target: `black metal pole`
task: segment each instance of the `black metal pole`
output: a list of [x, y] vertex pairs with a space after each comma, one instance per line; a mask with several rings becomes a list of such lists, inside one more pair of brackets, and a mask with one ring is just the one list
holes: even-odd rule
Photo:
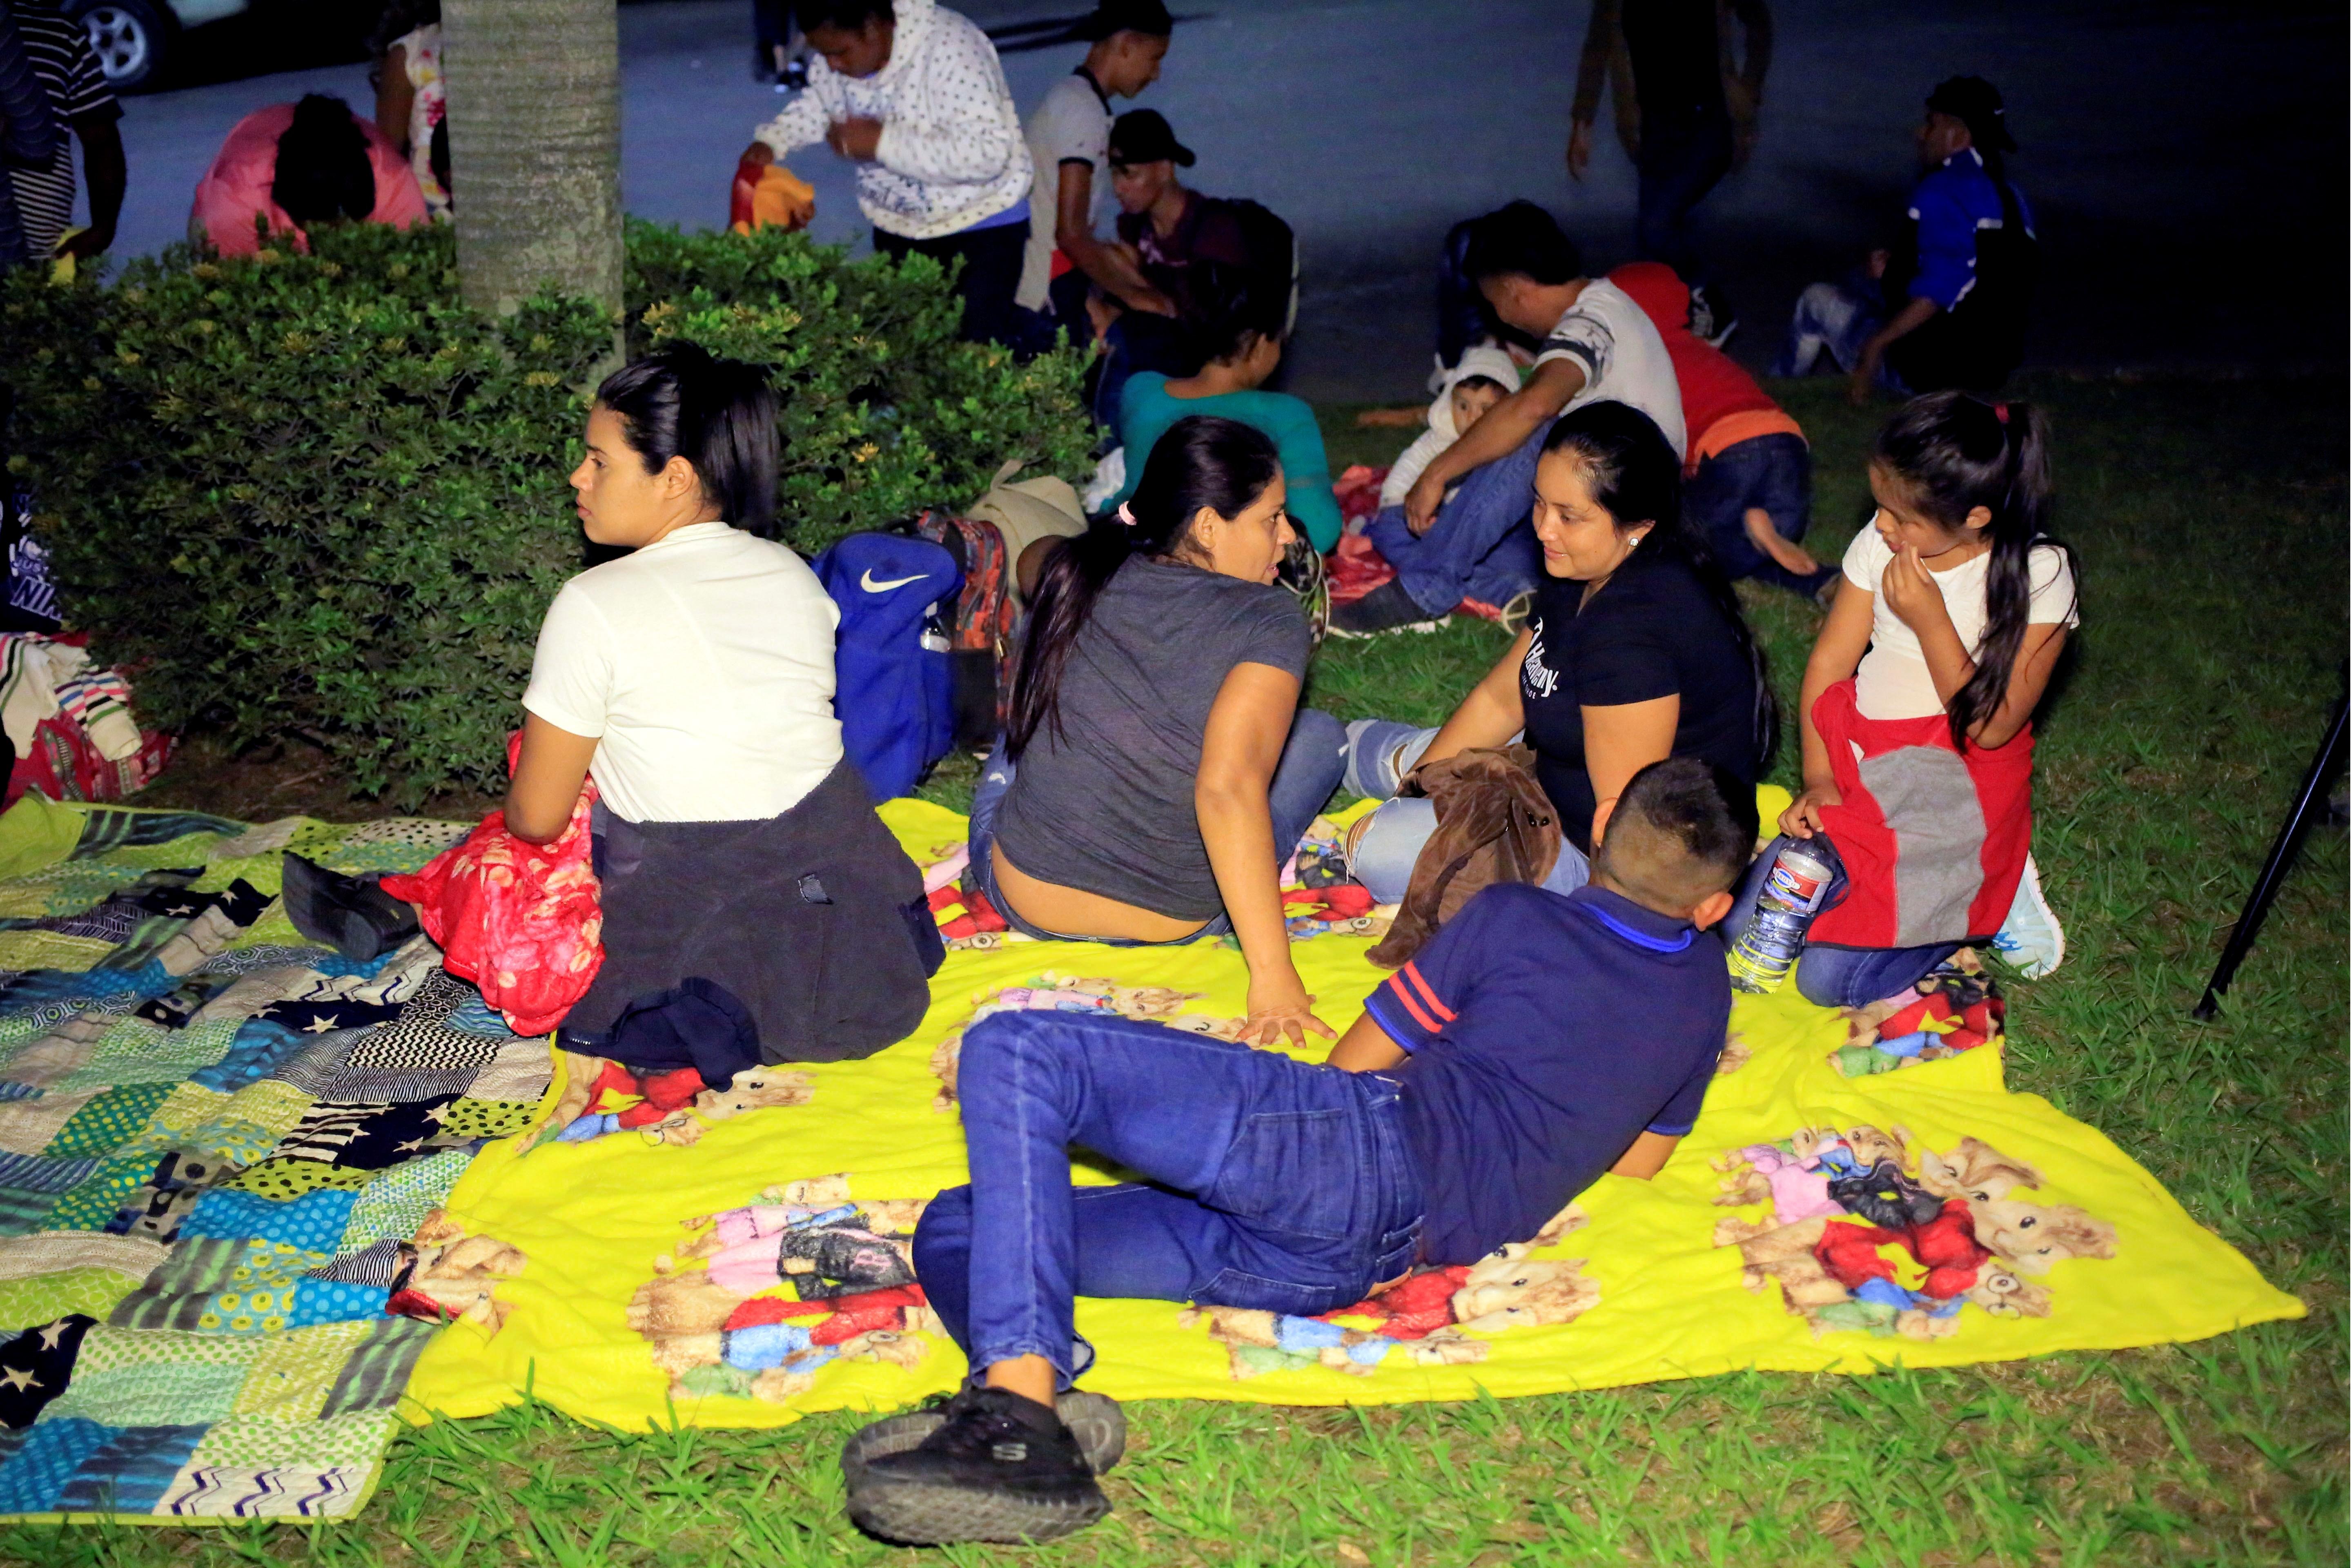
[[2309, 830], [2325, 808], [2329, 785], [2347, 765], [2347, 697], [2340, 694], [2332, 710], [2326, 733], [2207, 987], [2191, 1015], [2197, 1021], [2210, 1021], [2217, 1015], [2220, 995], [2228, 990], [2237, 970], [2251, 949]]

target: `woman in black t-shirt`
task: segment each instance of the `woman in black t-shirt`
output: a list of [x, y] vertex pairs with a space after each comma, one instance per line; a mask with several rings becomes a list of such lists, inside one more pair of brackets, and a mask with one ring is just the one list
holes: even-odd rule
[[[1778, 720], [1758, 649], [1729, 583], [1681, 520], [1679, 461], [1653, 421], [1626, 404], [1598, 401], [1570, 411], [1551, 426], [1535, 478], [1532, 517], [1547, 572], [1527, 627], [1443, 727], [1431, 731], [1380, 720], [1352, 722], [1347, 784], [1359, 794], [1389, 797], [1417, 763], [1507, 743], [1523, 732], [1547, 795], [1559, 813], [1565, 844], [1546, 886], [1563, 892], [1585, 882], [1593, 815], [1642, 767], [1670, 755], [1696, 755], [1752, 784], [1778, 742]], [[1427, 799], [1398, 798], [1363, 820], [1349, 840], [1349, 870], [1384, 903], [1401, 900], [1435, 816]]]

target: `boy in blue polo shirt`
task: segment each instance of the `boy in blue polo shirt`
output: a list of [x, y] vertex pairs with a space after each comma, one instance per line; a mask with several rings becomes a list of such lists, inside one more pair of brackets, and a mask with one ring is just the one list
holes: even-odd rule
[[[1591, 883], [1566, 896], [1517, 884], [1478, 893], [1404, 968], [1381, 984], [1322, 1067], [1155, 1025], [1047, 1013], [998, 1014], [964, 1035], [958, 1081], [973, 1182], [933, 1200], [913, 1240], [918, 1279], [973, 1367], [973, 1382], [941, 1407], [890, 1418], [861, 1431], [843, 1455], [852, 1518], [875, 1533], [910, 1543], [1050, 1539], [1082, 1528], [1109, 1511], [1095, 1477], [1118, 1458], [1124, 1426], [1110, 1400], [1067, 1388], [1094, 1358], [1072, 1327], [1075, 1295], [1189, 1300], [1309, 1316], [1348, 1305], [1423, 1265], [1462, 1265], [1530, 1236], [1605, 1171], [1647, 1180], [1694, 1123], [1725, 1037], [1731, 996], [1721, 944], [1700, 934], [1726, 914], [1757, 834], [1752, 791], [1696, 758], [1672, 758], [1643, 769], [1595, 812]], [[1072, 1188], [1066, 1149], [1077, 1143], [1147, 1176], [1152, 1184]]]

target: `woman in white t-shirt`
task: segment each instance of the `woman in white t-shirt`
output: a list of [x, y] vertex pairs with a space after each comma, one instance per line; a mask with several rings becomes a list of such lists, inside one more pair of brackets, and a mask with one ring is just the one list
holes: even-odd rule
[[[835, 605], [798, 554], [763, 535], [771, 524], [779, 461], [775, 398], [758, 370], [679, 345], [635, 362], [603, 382], [586, 425], [584, 458], [570, 478], [587, 539], [630, 552], [571, 578], [550, 606], [538, 641], [502, 822], [494, 817], [450, 859], [384, 888], [363, 888], [289, 857], [289, 911], [300, 930], [348, 950], [396, 941], [411, 898], [425, 931], [492, 996], [534, 961], [521, 944], [541, 940], [577, 978], [552, 1004], [530, 1008], [535, 1028], [560, 1019], [566, 1050], [617, 1060], [637, 1076], [691, 1069], [712, 1089], [758, 1063], [864, 1057], [904, 1037], [920, 1019], [943, 948], [914, 866], [876, 816], [834, 713]], [[544, 931], [566, 852], [576, 868], [583, 790], [590, 784], [597, 920]], [[575, 1089], [597, 1079], [598, 1064], [572, 1064]]]
[[[2002, 946], [2031, 974], [2054, 968], [2063, 945], [2030, 863], [2032, 718], [2077, 616], [2074, 552], [2042, 531], [2053, 501], [2044, 420], [2031, 405], [1946, 391], [1907, 403], [1879, 435], [1868, 470], [1877, 512], [1843, 557], [1844, 579], [1807, 668], [1801, 696], [1804, 788], [1781, 818], [1782, 832], [1800, 839], [1823, 834], [1840, 856], [1846, 885], [1815, 921], [1797, 970], [1799, 990], [1820, 1005], [1857, 1007], [1906, 990], [1968, 942]], [[1735, 942], [1754, 903], [1748, 897], [1725, 924]], [[1758, 861], [1757, 886], [1779, 847]]]
[[679, 344], [635, 362], [604, 380], [586, 426], [586, 456], [571, 478], [587, 538], [632, 552], [572, 578], [551, 606], [536, 649], [520, 756], [506, 805], [509, 829], [534, 841], [562, 832], [586, 778], [599, 790], [595, 831], [603, 918], [603, 967], [565, 1023], [571, 1048], [619, 1057], [634, 1070], [652, 1068], [622, 1036], [625, 1016], [694, 980], [726, 992], [752, 1022], [764, 1062], [861, 1058], [905, 1036], [929, 1005], [927, 978], [944, 953], [915, 868], [878, 819], [844, 746], [834, 709], [835, 606], [801, 557], [768, 537], [779, 463], [775, 399], [760, 371]]

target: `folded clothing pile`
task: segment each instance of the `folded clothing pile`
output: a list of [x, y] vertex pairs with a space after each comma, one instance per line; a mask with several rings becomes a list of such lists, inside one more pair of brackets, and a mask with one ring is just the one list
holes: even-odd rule
[[0, 633], [0, 721], [16, 758], [5, 790], [6, 804], [33, 789], [55, 800], [116, 801], [141, 788], [161, 772], [173, 748], [169, 736], [140, 728], [132, 713], [131, 684], [119, 671], [94, 666], [87, 648], [87, 634]]

